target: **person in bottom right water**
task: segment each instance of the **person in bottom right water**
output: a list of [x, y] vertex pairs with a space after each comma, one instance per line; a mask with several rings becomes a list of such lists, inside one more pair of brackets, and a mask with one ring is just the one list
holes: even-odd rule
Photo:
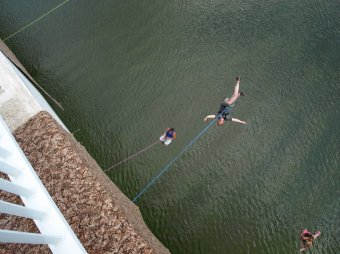
[[302, 231], [301, 229], [300, 235], [301, 245], [300, 250], [301, 252], [305, 251], [310, 248], [313, 244], [313, 242], [321, 233], [320, 231], [316, 231], [314, 235], [307, 230], [308, 229], [303, 229]]

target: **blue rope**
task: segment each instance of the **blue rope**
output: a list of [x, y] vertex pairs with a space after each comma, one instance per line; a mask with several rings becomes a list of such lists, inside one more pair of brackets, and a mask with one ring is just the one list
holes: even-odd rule
[[132, 202], [134, 202], [145, 192], [154, 184], [156, 180], [160, 178], [170, 167], [185, 151], [189, 148], [206, 132], [216, 121], [219, 117], [221, 117], [228, 108], [229, 107], [226, 107], [223, 112], [219, 115], [206, 127], [184, 148], [166, 167], [162, 170], [160, 172], [157, 176], [153, 178], [153, 180], [149, 182], [149, 183], [138, 195], [133, 198]]

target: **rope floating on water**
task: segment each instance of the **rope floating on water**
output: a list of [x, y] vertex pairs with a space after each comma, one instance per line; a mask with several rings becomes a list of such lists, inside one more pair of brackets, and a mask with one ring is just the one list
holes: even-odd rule
[[103, 171], [106, 172], [116, 167], [126, 161], [134, 157], [150, 148], [155, 145], [160, 143], [161, 142], [157, 140], [157, 141], [143, 149], [136, 153], [132, 155], [120, 162], [116, 164], [115, 164], [109, 168]]
[[14, 33], [10, 35], [4, 39], [2, 40], [5, 41], [9, 39], [20, 32], [24, 30], [38, 21], [44, 17], [48, 15], [63, 5], [69, 1], [70, 0], [66, 0], [60, 4], [49, 11], [38, 18], [27, 25], [20, 29]]
[[225, 108], [221, 114], [220, 114], [207, 126], [181, 151], [167, 166], [163, 168], [157, 176], [152, 179], [140, 193], [133, 198], [132, 202], [134, 202], [153, 185], [154, 185], [155, 181], [161, 177], [164, 173], [170, 169], [171, 165], [173, 165], [178, 158], [188, 149], [213, 125], [216, 121], [217, 119], [223, 115], [227, 108]]

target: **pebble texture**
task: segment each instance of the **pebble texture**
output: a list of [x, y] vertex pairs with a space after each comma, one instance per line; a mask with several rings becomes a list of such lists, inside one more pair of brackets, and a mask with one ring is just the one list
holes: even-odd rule
[[[103, 172], [87, 151], [46, 112], [40, 112], [16, 130], [14, 134], [18, 142], [56, 204], [68, 222], [88, 253], [127, 253], [131, 254], [138, 253], [148, 254], [155, 253], [170, 253], [149, 230], [145, 224], [138, 208], [121, 192]], [[33, 232], [37, 230], [31, 221], [11, 220], [9, 224], [13, 226], [18, 225], [28, 231]], [[18, 248], [18, 244], [6, 244], [7, 252], [0, 253], [30, 253], [27, 249], [27, 245], [21, 245], [24, 249]], [[49, 253], [49, 249], [38, 249], [46, 246], [29, 246], [37, 253]], [[5, 225], [7, 230], [10, 226], [5, 223], [10, 219], [5, 216], [1, 215], [0, 220], [0, 226]], [[11, 245], [14, 249], [10, 250]]]

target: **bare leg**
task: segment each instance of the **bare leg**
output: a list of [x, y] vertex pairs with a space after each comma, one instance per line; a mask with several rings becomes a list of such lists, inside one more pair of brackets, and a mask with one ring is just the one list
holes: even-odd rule
[[230, 105], [235, 102], [240, 95], [239, 89], [240, 83], [240, 79], [241, 78], [237, 77], [236, 86], [235, 84], [234, 92], [232, 96], [232, 97], [226, 102]]

